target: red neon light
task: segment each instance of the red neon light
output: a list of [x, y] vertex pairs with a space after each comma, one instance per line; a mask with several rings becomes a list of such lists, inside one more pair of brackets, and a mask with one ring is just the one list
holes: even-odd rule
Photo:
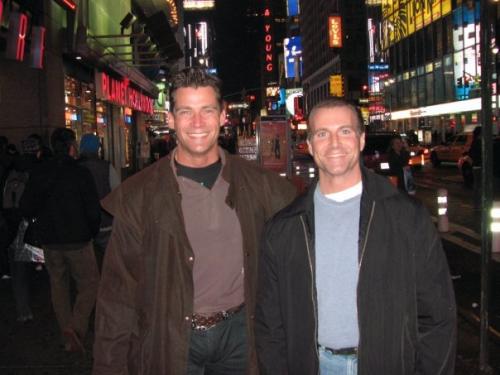
[[3, 0], [0, 0], [0, 23], [1, 23], [3, 12]]
[[121, 106], [134, 108], [133, 109], [151, 114], [153, 113], [153, 99], [148, 97], [140, 92], [129, 86], [129, 79], [125, 78], [123, 81], [119, 81], [110, 77], [104, 73], [97, 73], [101, 76], [95, 81], [101, 83], [97, 87], [97, 97], [104, 100], [112, 102]]
[[26, 39], [25, 41], [28, 23], [28, 19], [26, 15], [20, 12], [19, 19], [18, 37], [17, 39], [16, 60], [21, 61], [25, 60], [24, 59], [24, 54]]
[[62, 0], [62, 1], [66, 6], [72, 10], [75, 10], [76, 8], [76, 3], [72, 2], [74, 1], [68, 0]]
[[31, 49], [31, 65], [33, 68], [42, 69], [43, 67], [43, 62], [45, 50], [45, 46], [46, 28], [39, 26], [33, 26], [32, 29], [32, 35], [31, 40], [32, 38]]

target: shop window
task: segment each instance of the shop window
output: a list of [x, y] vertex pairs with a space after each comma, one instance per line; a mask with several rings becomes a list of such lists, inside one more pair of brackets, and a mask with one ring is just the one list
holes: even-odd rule
[[425, 45], [424, 47], [426, 56], [425, 57], [425, 61], [427, 62], [432, 61], [435, 59], [434, 48], [433, 38], [434, 32], [434, 28], [432, 24], [427, 26], [424, 30], [425, 34]]
[[426, 105], [430, 105], [435, 104], [434, 99], [434, 83], [433, 74], [432, 72], [425, 75], [426, 85]]
[[443, 54], [443, 24], [440, 20], [434, 23], [433, 45], [434, 55], [437, 58], [442, 58]]
[[443, 50], [443, 54], [448, 54], [452, 52], [453, 46], [453, 28], [451, 15], [449, 15], [442, 19], [442, 36]]
[[416, 61], [416, 38], [415, 34], [413, 34], [408, 38], [409, 40], [409, 68], [413, 68], [417, 65], [415, 65]]
[[411, 103], [411, 107], [416, 107], [418, 106], [417, 87], [417, 80], [416, 78], [412, 78], [410, 81], [410, 93]]
[[416, 34], [416, 41], [417, 49], [416, 64], [417, 66], [422, 65], [424, 64], [425, 54], [425, 45], [424, 30], [419, 30]]
[[65, 75], [65, 80], [64, 84], [65, 90], [65, 125], [73, 130], [77, 136], [77, 140], [81, 139], [82, 135], [89, 133], [96, 133], [95, 92], [93, 84], [79, 81], [74, 78]]
[[445, 101], [444, 88], [444, 81], [443, 70], [442, 66], [438, 67], [435, 66], [434, 71], [434, 88], [435, 102], [438, 103]]
[[417, 89], [418, 101], [418, 106], [425, 106], [427, 102], [426, 99], [426, 93], [427, 95], [426, 86], [426, 80], [424, 75], [420, 76], [418, 76], [418, 85]]

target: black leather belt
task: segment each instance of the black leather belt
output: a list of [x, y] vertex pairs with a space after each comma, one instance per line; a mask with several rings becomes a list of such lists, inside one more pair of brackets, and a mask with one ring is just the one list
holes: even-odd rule
[[349, 347], [345, 348], [335, 349], [330, 348], [319, 345], [318, 347], [321, 348], [327, 352], [328, 352], [334, 355], [357, 355], [358, 348], [356, 347]]

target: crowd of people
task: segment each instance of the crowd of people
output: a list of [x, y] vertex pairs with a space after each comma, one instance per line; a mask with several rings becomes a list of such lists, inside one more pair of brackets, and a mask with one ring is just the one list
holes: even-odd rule
[[[95, 156], [99, 141], [90, 134], [81, 139], [79, 156], [74, 132], [66, 128], [55, 129], [51, 136], [52, 155], [31, 170], [17, 209], [36, 231], [50, 279], [52, 303], [60, 328], [62, 342], [66, 351], [83, 351], [91, 313], [95, 309], [92, 374], [187, 374], [191, 375], [286, 374], [453, 374], [456, 342], [456, 310], [451, 280], [438, 233], [422, 204], [363, 167], [359, 160], [365, 141], [359, 109], [340, 99], [327, 100], [314, 107], [309, 115], [308, 149], [319, 170], [319, 179], [301, 196], [288, 180], [226, 151], [217, 144], [220, 130], [226, 119], [219, 79], [201, 69], [187, 68], [171, 76], [169, 125], [176, 131], [176, 147], [167, 155], [119, 184], [109, 164]], [[72, 305], [69, 296], [69, 278], [76, 282], [77, 296]]]

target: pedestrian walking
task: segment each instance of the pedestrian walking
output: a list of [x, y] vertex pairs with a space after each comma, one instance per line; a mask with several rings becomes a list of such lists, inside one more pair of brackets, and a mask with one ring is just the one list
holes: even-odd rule
[[262, 241], [255, 318], [257, 355], [262, 375], [288, 374], [292, 375], [317, 374], [325, 375], [372, 374], [396, 375], [415, 374], [454, 374], [456, 328], [456, 312], [454, 295], [449, 272], [439, 236], [427, 212], [421, 203], [394, 188], [386, 179], [360, 166], [360, 155], [365, 143], [360, 112], [356, 107], [340, 99], [330, 99], [315, 106], [309, 116], [308, 147], [319, 170], [319, 180], [310, 190], [274, 216], [266, 226]]
[[410, 158], [410, 154], [407, 146], [400, 135], [396, 135], [391, 138], [388, 154], [389, 172], [391, 176], [395, 176], [397, 179], [397, 187], [402, 191], [411, 194], [415, 194], [415, 188], [413, 180], [413, 177], [409, 163]]
[[[100, 207], [96, 187], [89, 170], [77, 164], [78, 149], [74, 132], [66, 128], [56, 128], [51, 135], [51, 144], [54, 154], [54, 158], [41, 164], [39, 168], [34, 169], [29, 179], [20, 203], [20, 207], [24, 217], [30, 218], [32, 230], [44, 249], [45, 264], [50, 278], [52, 303], [61, 332], [65, 350], [70, 351], [84, 351], [83, 341], [87, 332], [90, 315], [94, 307], [98, 284], [99, 275], [91, 240], [98, 233], [100, 222]], [[74, 304], [71, 303], [70, 278], [75, 282], [77, 291]]]
[[30, 287], [30, 278], [33, 267], [29, 262], [23, 261], [16, 259], [16, 253], [19, 249], [12, 245], [13, 241], [17, 234], [22, 217], [20, 206], [20, 202], [30, 176], [35, 168], [39, 166], [40, 144], [36, 139], [28, 138], [22, 141], [22, 154], [14, 159], [12, 167], [6, 179], [3, 192], [3, 205], [6, 218], [9, 225], [8, 244], [9, 242], [9, 258], [12, 280], [12, 292], [16, 303], [17, 321], [23, 323], [33, 320], [33, 313], [31, 308]]
[[[80, 164], [89, 169], [94, 179], [98, 193], [99, 201], [107, 195], [120, 184], [120, 179], [113, 165], [108, 161], [99, 158], [100, 140], [95, 134], [86, 134], [82, 136], [80, 143]], [[104, 253], [111, 234], [112, 222], [112, 216], [107, 212], [101, 208], [101, 220], [99, 232], [93, 240], [94, 249], [99, 270], [101, 271]]]
[[103, 200], [103, 205], [114, 217], [112, 235], [106, 252], [97, 302], [93, 374], [125, 373], [138, 375], [177, 374], [258, 374], [254, 344], [253, 325], [259, 237], [265, 221], [295, 197], [295, 188], [276, 174], [226, 152], [217, 145], [220, 126], [225, 122], [226, 114], [222, 105], [220, 80], [198, 68], [187, 68], [172, 76], [170, 88], [172, 110], [169, 116], [169, 126], [176, 130], [177, 146], [171, 153], [124, 182]]

